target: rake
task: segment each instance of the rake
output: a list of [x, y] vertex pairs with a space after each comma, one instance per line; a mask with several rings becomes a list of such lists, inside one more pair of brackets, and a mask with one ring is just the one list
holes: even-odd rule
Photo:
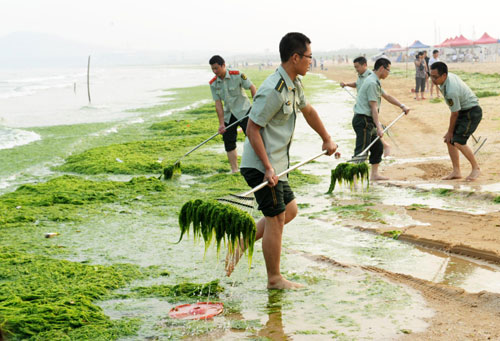
[[[270, 182], [266, 181], [244, 193], [238, 195], [230, 194], [224, 197], [213, 200], [203, 200], [199, 199], [187, 201], [181, 209], [179, 216], [179, 225], [181, 230], [181, 234], [178, 243], [182, 240], [184, 234], [189, 233], [190, 226], [192, 225], [193, 234], [195, 239], [203, 238], [206, 252], [215, 237], [217, 248], [217, 255], [219, 255], [220, 247], [223, 240], [228, 247], [229, 256], [234, 255], [239, 245], [247, 245], [249, 264], [250, 267], [256, 235], [256, 224], [251, 214], [256, 206], [256, 202], [254, 197], [250, 195], [266, 186]], [[327, 153], [327, 151], [324, 151], [319, 154], [295, 165], [278, 174], [278, 179], [307, 163]]]
[[[326, 194], [331, 194], [335, 188], [337, 182], [340, 184], [345, 183], [349, 183], [352, 191], [354, 187], [354, 178], [356, 177], [360, 178], [363, 183], [366, 179], [369, 188], [369, 167], [365, 162], [367, 158], [369, 149], [381, 138], [378, 135], [362, 152], [343, 163], [338, 164], [335, 169], [331, 169], [331, 180], [329, 188]], [[383, 133], [384, 133], [406, 114], [403, 112], [394, 120], [390, 124], [384, 128]]]
[[[185, 157], [193, 152], [220, 134], [221, 133], [217, 132], [199, 144], [179, 158], [173, 165], [168, 166], [164, 168], [163, 172], [160, 176], [159, 179], [161, 179], [163, 175], [167, 181], [168, 180], [171, 179], [173, 175], [176, 171], [181, 169], [181, 166], [180, 161]], [[246, 115], [226, 127], [226, 130], [241, 122], [243, 120], [249, 116], [247, 115]]]

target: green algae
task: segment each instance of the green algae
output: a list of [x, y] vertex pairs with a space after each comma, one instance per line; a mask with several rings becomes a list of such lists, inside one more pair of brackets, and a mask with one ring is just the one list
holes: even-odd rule
[[213, 200], [204, 201], [199, 199], [186, 202], [181, 209], [179, 216], [179, 225], [181, 234], [179, 240], [180, 242], [184, 235], [189, 233], [190, 226], [192, 226], [193, 235], [195, 240], [203, 238], [206, 251], [215, 238], [217, 249], [217, 254], [219, 254], [222, 241], [227, 245], [229, 254], [233, 256], [241, 245], [245, 245], [248, 255], [249, 267], [251, 263], [256, 235], [256, 225], [254, 220], [248, 213], [228, 204], [223, 204]]
[[137, 321], [111, 321], [93, 301], [103, 298], [113, 290], [124, 286], [131, 281], [145, 276], [136, 265], [118, 264], [110, 266], [88, 265], [24, 253], [12, 252], [7, 248], [0, 246], [0, 325], [8, 338], [19, 339], [53, 340], [56, 335], [66, 338], [73, 339], [72, 335], [83, 335], [98, 332], [106, 339], [115, 339], [120, 336], [134, 334], [138, 327]]
[[500, 196], [498, 196], [494, 198], [493, 201], [495, 203], [500, 203]]
[[341, 163], [337, 165], [335, 169], [332, 169], [331, 174], [331, 179], [330, 186], [326, 194], [330, 194], [335, 190], [336, 183], [343, 184], [349, 184], [351, 190], [355, 189], [354, 188], [354, 184], [355, 178], [360, 179], [362, 184], [366, 181], [368, 188], [369, 186], [369, 167], [366, 162], [354, 164], [355, 163]]
[[476, 94], [479, 97], [484, 94], [491, 96], [497, 96], [500, 91], [500, 74], [496, 73], [490, 74], [481, 73], [477, 72], [468, 72], [457, 70], [453, 71], [453, 73], [457, 74]]
[[79, 214], [80, 208], [86, 210], [88, 206], [95, 206], [132, 199], [142, 194], [150, 194], [158, 192], [167, 191], [167, 187], [162, 182], [155, 178], [136, 177], [127, 182], [107, 181], [91, 181], [76, 176], [64, 175], [43, 183], [22, 185], [16, 191], [0, 196], [0, 226], [4, 227], [38, 223], [45, 221], [76, 221], [80, 220]]
[[147, 287], [136, 287], [131, 289], [132, 293], [127, 295], [126, 297], [140, 298], [147, 297], [163, 297], [175, 302], [192, 298], [193, 299], [198, 299], [202, 297], [218, 298], [220, 293], [224, 292], [224, 288], [219, 284], [219, 280], [215, 280], [204, 284], [186, 282], [174, 285], [154, 285]]

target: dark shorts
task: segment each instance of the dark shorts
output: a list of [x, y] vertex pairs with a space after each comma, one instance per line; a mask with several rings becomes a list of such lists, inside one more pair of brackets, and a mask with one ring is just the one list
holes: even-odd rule
[[[245, 117], [242, 121], [237, 124], [226, 130], [226, 132], [222, 135], [226, 152], [229, 152], [235, 149], [236, 149], [237, 134], [237, 130], [238, 126], [242, 128], [242, 129], [246, 136], [246, 130], [248, 119], [248, 117]], [[230, 120], [226, 125], [227, 126], [237, 121], [238, 119], [233, 115], [231, 115]]]
[[453, 145], [455, 142], [462, 145], [466, 144], [469, 137], [473, 134], [480, 122], [482, 118], [482, 110], [480, 106], [476, 106], [469, 109], [459, 111], [458, 117], [456, 121], [455, 126], [453, 137], [451, 141]]
[[[354, 153], [354, 157], [358, 155], [377, 137], [375, 124], [374, 123], [372, 117], [364, 115], [359, 114], [355, 114], [352, 120], [352, 125], [354, 130], [356, 134], [356, 144]], [[369, 164], [378, 164], [381, 162], [383, 153], [383, 145], [380, 139], [378, 139], [369, 150]]]
[[[257, 203], [259, 204], [258, 209], [262, 211], [263, 215], [267, 217], [273, 217], [285, 211], [286, 205], [295, 199], [294, 193], [289, 185], [288, 181], [281, 181], [281, 179], [275, 187], [266, 186], [254, 193]], [[262, 183], [265, 174], [254, 168], [241, 168], [240, 170], [248, 185], [252, 188]]]

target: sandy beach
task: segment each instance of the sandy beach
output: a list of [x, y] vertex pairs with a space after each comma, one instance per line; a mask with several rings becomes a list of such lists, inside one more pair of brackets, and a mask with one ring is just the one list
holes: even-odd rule
[[[426, 101], [416, 101], [411, 90], [414, 86], [414, 68], [413, 64], [401, 64], [392, 64], [392, 75], [382, 82], [382, 87], [389, 93], [411, 108], [410, 114], [398, 122], [390, 131], [391, 138], [385, 138], [392, 146], [393, 161], [383, 163], [381, 167], [382, 172], [391, 179], [382, 184], [389, 187], [411, 188], [426, 191], [440, 191], [444, 194], [452, 193], [464, 200], [483, 200], [487, 203], [498, 201], [500, 186], [499, 165], [500, 123], [500, 96], [479, 98], [483, 111], [483, 119], [474, 135], [487, 140], [477, 155], [481, 170], [481, 177], [473, 182], [466, 182], [465, 177], [470, 173], [470, 164], [461, 155], [462, 179], [452, 180], [440, 180], [451, 172], [451, 165], [443, 139], [449, 123], [450, 112], [445, 102], [435, 103], [430, 102], [430, 93], [425, 93]], [[476, 214], [423, 207], [406, 207], [406, 213], [421, 224], [401, 228], [399, 240], [495, 262], [500, 262], [500, 214], [497, 208], [482, 214]], [[419, 288], [428, 302], [438, 313], [432, 320], [431, 327], [424, 333], [409, 335], [407, 339], [424, 340], [479, 340], [500, 338], [497, 326], [500, 322], [499, 299], [497, 295], [471, 295], [452, 287], [438, 287], [431, 283], [416, 283], [415, 279], [406, 280], [401, 277], [388, 275], [414, 287]], [[500, 63], [456, 63], [448, 65], [450, 72], [477, 72], [492, 75], [500, 69]], [[335, 81], [352, 82], [357, 76], [351, 65], [330, 65], [323, 73], [326, 77]], [[381, 121], [386, 125], [400, 114], [398, 108], [382, 100]], [[382, 234], [392, 229], [381, 224], [369, 230]], [[469, 144], [473, 149], [478, 147], [470, 138]], [[391, 207], [378, 207], [390, 211]], [[369, 68], [373, 67], [373, 62], [369, 62]], [[362, 229], [354, 223], [352, 227]]]

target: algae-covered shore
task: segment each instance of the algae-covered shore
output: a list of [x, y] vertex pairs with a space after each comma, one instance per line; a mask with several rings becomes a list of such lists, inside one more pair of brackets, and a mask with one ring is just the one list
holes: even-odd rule
[[[247, 189], [240, 175], [231, 174], [219, 137], [211, 141], [204, 150], [190, 155], [182, 164], [182, 175], [165, 182], [158, 179], [163, 169], [218, 129], [214, 106], [210, 102], [208, 86], [175, 89], [175, 100], [151, 107], [130, 109], [143, 116], [143, 123], [122, 126], [118, 134], [84, 138], [88, 132], [106, 128], [104, 123], [66, 127], [37, 128], [44, 138], [36, 145], [21, 146], [18, 151], [2, 151], [2, 158], [7, 161], [17, 152], [27, 156], [34, 154], [31, 162], [50, 157], [51, 151], [61, 161], [50, 166], [51, 171], [43, 178], [35, 178], [0, 197], [0, 288], [0, 329], [5, 338], [14, 340], [30, 338], [38, 340], [79, 339], [109, 340], [136, 334], [144, 322], [138, 317], [109, 318], [97, 301], [135, 299], [146, 297], [163, 298], [172, 303], [185, 302], [190, 298], [215, 300], [223, 289], [213, 275], [204, 282], [189, 284], [190, 274], [181, 270], [190, 263], [178, 262], [175, 256], [161, 257], [161, 263], [157, 264], [154, 257], [163, 252], [177, 253], [177, 249], [186, 247], [173, 245], [180, 232], [175, 220], [183, 203], [191, 199], [210, 199]], [[134, 244], [134, 240], [153, 232], [161, 238], [148, 250], [134, 250], [131, 257], [124, 256]], [[317, 182], [317, 178], [296, 171], [290, 177], [295, 186]], [[269, 72], [250, 71], [252, 78], [258, 85]], [[59, 130], [64, 142], [52, 142], [48, 136], [57, 135]], [[82, 136], [67, 137], [68, 130], [75, 134], [80, 129]], [[76, 140], [82, 140], [86, 148], [71, 144]], [[55, 238], [44, 238], [47, 232], [54, 232]], [[127, 224], [127, 231], [119, 230]], [[199, 245], [188, 245], [196, 250]], [[171, 109], [170, 115], [161, 115]], [[121, 241], [113, 243], [115, 237]]]

